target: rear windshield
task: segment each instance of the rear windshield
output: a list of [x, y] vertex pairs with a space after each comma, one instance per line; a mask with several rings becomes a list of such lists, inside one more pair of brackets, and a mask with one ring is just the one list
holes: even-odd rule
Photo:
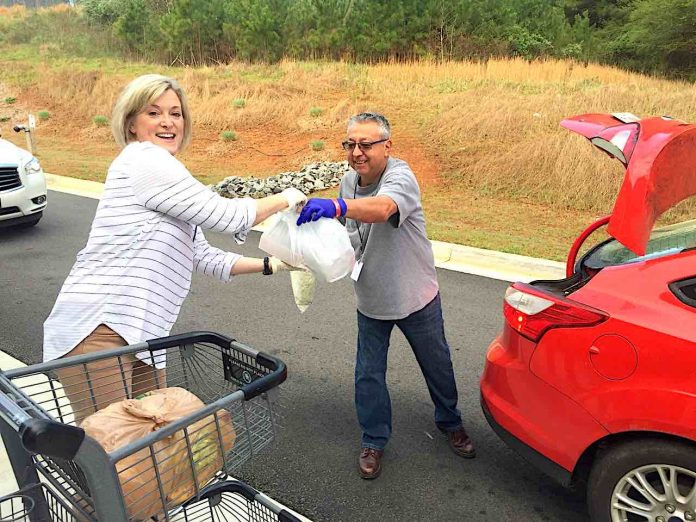
[[656, 258], [680, 252], [689, 249], [696, 248], [696, 219], [664, 227], [653, 230], [648, 242], [645, 255], [638, 256], [614, 239], [602, 243], [590, 251], [582, 261], [583, 268], [599, 269], [609, 266], [614, 266]]

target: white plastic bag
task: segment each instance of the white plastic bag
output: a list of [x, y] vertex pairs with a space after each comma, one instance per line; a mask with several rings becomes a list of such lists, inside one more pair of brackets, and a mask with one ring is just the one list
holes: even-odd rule
[[350, 274], [355, 262], [355, 255], [346, 228], [336, 220], [323, 218], [313, 222], [308, 222], [299, 227], [294, 224], [299, 230], [299, 237], [298, 241], [304, 264], [318, 277], [330, 283], [338, 280]]
[[321, 219], [298, 226], [296, 224], [298, 214], [291, 209], [277, 214], [277, 218], [261, 236], [259, 243], [259, 248], [293, 266], [306, 266], [319, 278], [327, 282], [334, 282], [351, 273], [355, 261], [354, 253], [346, 228], [334, 219]]
[[301, 266], [303, 263], [302, 253], [299, 249], [298, 240], [299, 235], [296, 223], [297, 217], [297, 213], [289, 211], [285, 211], [275, 214], [269, 226], [262, 234], [259, 241], [259, 248], [272, 255], [293, 266]]

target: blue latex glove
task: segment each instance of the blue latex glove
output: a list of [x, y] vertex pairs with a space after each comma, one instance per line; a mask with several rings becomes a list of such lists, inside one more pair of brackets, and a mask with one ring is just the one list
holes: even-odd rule
[[[332, 199], [314, 198], [310, 198], [301, 210], [299, 217], [296, 224], [299, 226], [310, 221], [316, 221], [323, 217], [326, 218], [334, 218], [337, 214], [337, 200]], [[346, 214], [343, 210], [343, 205], [339, 205], [339, 207], [342, 211], [340, 215]]]

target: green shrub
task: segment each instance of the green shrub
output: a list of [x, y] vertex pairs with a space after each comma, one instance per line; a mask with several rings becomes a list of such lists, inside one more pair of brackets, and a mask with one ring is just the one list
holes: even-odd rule
[[50, 117], [50, 112], [46, 110], [40, 110], [42, 111], [38, 111], [37, 115], [39, 119], [40, 120], [44, 121], [49, 119]]
[[544, 35], [529, 30], [524, 27], [516, 26], [512, 29], [508, 39], [514, 54], [522, 57], [528, 60], [548, 55], [553, 51], [553, 44]]
[[1, 117], [0, 118], [0, 123], [4, 123], [10, 120], [10, 117], [8, 116], [3, 116]]
[[245, 99], [241, 98], [239, 98], [234, 100], [233, 101], [233, 106], [236, 108], [243, 108], [246, 106], [246, 102]]
[[231, 130], [225, 130], [220, 133], [220, 137], [223, 141], [227, 142], [232, 141], [236, 141], [237, 139], [237, 133]]
[[4, 98], [4, 102], [8, 104], [13, 104], [16, 102], [16, 98], [11, 96]]
[[309, 112], [312, 117], [318, 117], [323, 113], [323, 109], [319, 107], [312, 107]]
[[320, 151], [324, 149], [326, 143], [322, 140], [315, 140], [310, 143], [312, 150], [316, 151]]
[[107, 117], [102, 115], [97, 115], [93, 117], [93, 122], [96, 126], [100, 127], [107, 126], [109, 122]]
[[100, 25], [109, 26], [113, 24], [118, 18], [123, 8], [121, 4], [125, 3], [117, 0], [82, 0], [80, 3], [88, 20], [93, 23]]

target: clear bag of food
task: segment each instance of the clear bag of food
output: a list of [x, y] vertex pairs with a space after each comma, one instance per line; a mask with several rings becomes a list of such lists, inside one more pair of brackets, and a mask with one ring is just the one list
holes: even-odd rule
[[316, 279], [312, 272], [304, 271], [293, 271], [290, 273], [293, 295], [297, 306], [301, 313], [304, 313], [312, 303], [314, 298], [316, 283]]

